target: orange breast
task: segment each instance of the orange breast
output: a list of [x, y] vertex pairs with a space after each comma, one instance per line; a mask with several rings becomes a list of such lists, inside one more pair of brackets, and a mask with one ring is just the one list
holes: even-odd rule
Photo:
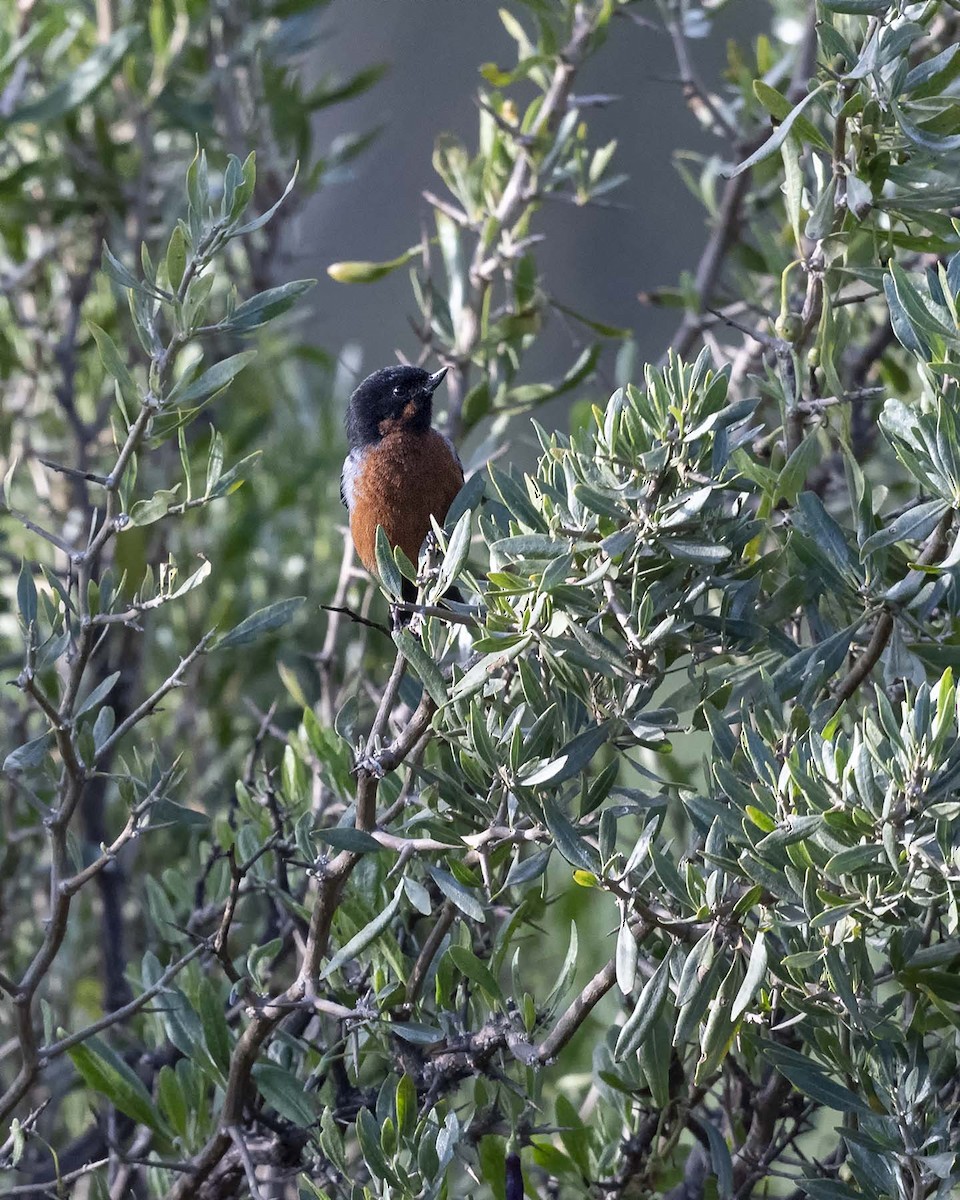
[[430, 516], [442, 523], [453, 500], [463, 486], [462, 469], [444, 438], [432, 429], [423, 434], [414, 434], [398, 428], [368, 450], [354, 482], [354, 499], [350, 524], [352, 537], [361, 561], [371, 573], [376, 574], [375, 542], [377, 525], [382, 526], [391, 545], [400, 546], [411, 561], [416, 565], [423, 542], [431, 527]]

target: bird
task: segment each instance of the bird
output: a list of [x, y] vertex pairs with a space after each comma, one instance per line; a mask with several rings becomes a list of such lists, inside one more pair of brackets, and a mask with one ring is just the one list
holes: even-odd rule
[[[448, 371], [445, 367], [432, 374], [419, 367], [399, 365], [382, 368], [367, 376], [352, 393], [345, 418], [349, 449], [341, 475], [341, 498], [349, 513], [352, 540], [362, 564], [374, 577], [378, 577], [375, 548], [377, 527], [381, 526], [391, 547], [400, 547], [412, 563], [417, 564], [424, 540], [431, 531], [431, 517], [442, 525], [452, 503], [464, 484], [463, 466], [452, 442], [432, 426], [433, 396]], [[417, 590], [404, 578], [402, 599], [413, 601]], [[457, 601], [461, 597], [452, 588], [446, 595]]]

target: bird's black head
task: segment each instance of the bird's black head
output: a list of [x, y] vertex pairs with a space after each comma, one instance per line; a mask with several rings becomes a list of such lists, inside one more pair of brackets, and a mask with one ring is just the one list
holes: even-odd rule
[[376, 443], [390, 432], [401, 428], [415, 432], [426, 432], [431, 426], [433, 394], [446, 373], [446, 367], [432, 375], [418, 367], [399, 365], [378, 370], [364, 379], [351, 396], [347, 410], [346, 425], [350, 447], [355, 448]]

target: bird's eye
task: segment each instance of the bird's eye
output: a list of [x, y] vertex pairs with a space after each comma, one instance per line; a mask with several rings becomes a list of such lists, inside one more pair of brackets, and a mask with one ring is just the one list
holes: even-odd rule
[[399, 385], [393, 388], [393, 394], [396, 398], [400, 396], [401, 389], [400, 389]]

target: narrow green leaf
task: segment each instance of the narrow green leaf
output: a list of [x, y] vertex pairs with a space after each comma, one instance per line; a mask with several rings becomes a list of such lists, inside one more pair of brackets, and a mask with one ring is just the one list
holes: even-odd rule
[[270, 1062], [259, 1062], [254, 1065], [252, 1072], [257, 1089], [269, 1105], [282, 1117], [300, 1128], [309, 1128], [315, 1123], [318, 1113], [318, 1105], [314, 1095], [304, 1089], [303, 1082], [290, 1071]]
[[503, 1004], [503, 994], [500, 986], [490, 970], [479, 958], [466, 948], [458, 945], [452, 945], [448, 951], [449, 956], [460, 973], [484, 990], [490, 998]]
[[92, 1036], [83, 1042], [70, 1048], [67, 1052], [81, 1076], [93, 1091], [103, 1096], [122, 1113], [162, 1136], [167, 1136], [168, 1132], [159, 1118], [157, 1110], [142, 1081], [120, 1056], [98, 1037]]
[[373, 1177], [379, 1180], [390, 1180], [392, 1176], [381, 1148], [380, 1139], [380, 1128], [375, 1118], [366, 1107], [362, 1107], [357, 1115], [356, 1128], [357, 1136], [365, 1163]]
[[[793, 107], [788, 99], [762, 79], [756, 79], [753, 84], [754, 95], [767, 111], [779, 122], [788, 117]], [[797, 135], [803, 144], [813, 144], [828, 153], [832, 152], [830, 144], [813, 123], [803, 116], [797, 116], [794, 120]]]
[[123, 400], [132, 409], [138, 408], [140, 401], [139, 390], [111, 337], [99, 326], [92, 322], [87, 323], [96, 342], [101, 360], [105, 369], [118, 383]]
[[17, 596], [19, 613], [24, 626], [28, 626], [36, 621], [38, 610], [38, 600], [36, 586], [34, 580], [32, 566], [22, 559], [17, 588]]
[[165, 258], [166, 269], [169, 285], [175, 294], [178, 290], [185, 271], [187, 255], [185, 237], [180, 226], [176, 224], [169, 240]]
[[901, 129], [908, 139], [935, 155], [954, 152], [960, 148], [960, 134], [946, 135], [935, 134], [924, 129], [910, 120], [892, 96], [890, 102], [892, 110]]
[[256, 355], [257, 351], [248, 349], [211, 366], [199, 377], [181, 391], [177, 384], [168, 398], [171, 403], [175, 403], [179, 406], [188, 406], [198, 401], [203, 400], [221, 391], [230, 384], [233, 380]]
[[591, 1131], [584, 1123], [571, 1101], [560, 1092], [555, 1099], [555, 1109], [560, 1138], [568, 1155], [576, 1164], [583, 1178], [588, 1178], [591, 1170], [590, 1147], [592, 1140]]
[[345, 963], [355, 958], [381, 934], [391, 921], [403, 894], [403, 880], [398, 883], [390, 902], [376, 916], [333, 955], [320, 974], [319, 980], [326, 979]]
[[621, 1030], [614, 1051], [614, 1061], [620, 1061], [633, 1052], [640, 1046], [660, 1012], [669, 985], [670, 967], [675, 948], [672, 942], [653, 975], [646, 983], [641, 991], [633, 1012]]
[[785, 818], [783, 822], [757, 844], [757, 850], [766, 853], [803, 841], [822, 828], [823, 819], [821, 814], [808, 814], [806, 815], [791, 815]]
[[576, 922], [571, 919], [570, 928], [570, 934], [566, 956], [557, 979], [547, 998], [545, 1007], [550, 1008], [553, 1004], [561, 1002], [575, 977], [579, 958], [579, 937]]
[[47, 756], [54, 743], [54, 735], [51, 731], [19, 746], [8, 754], [4, 760], [2, 768], [4, 772], [30, 769], [40, 765]]
[[[152, 804], [149, 810], [150, 829], [171, 825], [186, 828], [209, 827], [210, 817], [204, 812], [178, 804], [165, 797]], [[112, 709], [108, 707], [101, 710], [94, 727], [94, 739], [97, 751], [112, 731], [115, 719]], [[105, 713], [109, 717], [103, 724], [105, 732], [101, 738], [97, 739], [97, 727]]]
[[663, 547], [672, 557], [685, 561], [693, 562], [708, 567], [724, 562], [731, 557], [731, 551], [729, 547], [713, 543], [701, 543], [683, 539], [669, 538], [660, 538], [660, 543]]
[[232, 1046], [225, 1007], [209, 978], [205, 976], [201, 978], [196, 997], [198, 1015], [200, 1019], [205, 1043], [212, 1060], [219, 1068], [225, 1080], [229, 1071]]
[[595, 874], [599, 871], [599, 863], [595, 853], [552, 798], [547, 798], [543, 805], [546, 824], [562, 856], [573, 866]]
[[[890, 273], [896, 285], [897, 294], [915, 329], [923, 335], [937, 335], [948, 340], [956, 337], [956, 330], [944, 307], [934, 303], [930, 294], [929, 280], [925, 281], [924, 291], [907, 271], [894, 259], [890, 264]], [[934, 311], [938, 306], [942, 312], [940, 316]]]
[[302, 279], [289, 282], [257, 294], [238, 306], [231, 315], [220, 322], [220, 328], [234, 332], [248, 332], [262, 326], [290, 309], [302, 295], [316, 284], [316, 279]]
[[823, 868], [825, 875], [837, 879], [844, 875], [858, 873], [883, 859], [884, 853], [882, 845], [878, 843], [855, 846], [839, 852], [831, 857]]
[[490, 548], [492, 553], [502, 560], [535, 559], [551, 559], [570, 550], [569, 543], [545, 535], [535, 534], [524, 534], [507, 537], [494, 542]]
[[445, 704], [448, 698], [445, 683], [440, 669], [434, 661], [426, 652], [421, 643], [405, 626], [393, 633], [393, 640], [407, 661], [413, 668], [430, 696], [439, 707]]
[[802, 1092], [810, 1098], [834, 1110], [846, 1113], [854, 1112], [868, 1116], [872, 1115], [869, 1106], [856, 1093], [832, 1080], [824, 1067], [810, 1058], [784, 1046], [762, 1041], [759, 1047], [763, 1055], [773, 1066]]
[[406, 1138], [413, 1134], [415, 1129], [418, 1115], [418, 1101], [416, 1084], [409, 1075], [403, 1074], [398, 1081], [395, 1096], [395, 1107], [398, 1131], [401, 1138]]
[[514, 861], [503, 884], [503, 888], [518, 886], [528, 883], [540, 877], [546, 869], [550, 859], [551, 851], [545, 850], [536, 852], [524, 858]]
[[878, 549], [897, 542], [905, 540], [923, 542], [936, 526], [948, 507], [945, 501], [939, 499], [915, 505], [876, 533], [872, 535], [863, 542], [860, 553], [863, 560]]
[[709, 1119], [695, 1119], [696, 1125], [705, 1133], [709, 1144], [712, 1164], [717, 1181], [717, 1194], [720, 1200], [730, 1200], [734, 1193], [734, 1180], [732, 1160], [729, 1148], [721, 1132]]
[[796, 1180], [802, 1190], [814, 1200], [862, 1200], [863, 1192], [859, 1190], [855, 1190], [848, 1185], [838, 1181], [823, 1179], [802, 1177]]
[[616, 977], [618, 986], [623, 995], [629, 995], [633, 988], [636, 977], [638, 958], [638, 948], [636, 938], [631, 930], [629, 921], [623, 918], [618, 933], [615, 958]]
[[857, 15], [879, 15], [887, 12], [891, 6], [891, 0], [821, 0], [822, 6], [825, 10], [838, 13]]
[[120, 677], [121, 671], [116, 671], [106, 678], [86, 696], [75, 711], [75, 716], [79, 716], [98, 705], [110, 692]]
[[628, 519], [631, 515], [629, 507], [613, 494], [606, 494], [591, 486], [580, 482], [574, 489], [574, 494], [577, 500], [593, 512], [621, 521]]
[[714, 955], [714, 935], [712, 930], [708, 930], [698, 941], [687, 955], [678, 983], [676, 994], [676, 1003], [679, 1009], [687, 1004], [696, 992], [698, 986], [710, 968]]
[[861, 572], [858, 560], [854, 555], [845, 533], [833, 518], [827, 512], [817, 493], [806, 491], [798, 496], [798, 509], [802, 515], [804, 528], [836, 571], [847, 578], [859, 580]]
[[452, 692], [457, 700], [466, 699], [483, 688], [488, 679], [496, 676], [510, 662], [521, 654], [532, 641], [532, 632], [523, 635], [502, 650], [485, 655], [466, 672], [457, 682]]
[[763, 161], [777, 151], [787, 136], [794, 123], [807, 105], [827, 88], [829, 84], [820, 84], [797, 104], [783, 120], [770, 137], [752, 154], [737, 166], [725, 172], [728, 178], [735, 177]]
[[684, 1047], [691, 1038], [709, 1005], [714, 999], [721, 982], [725, 961], [722, 957], [714, 957], [702, 978], [695, 977], [692, 994], [689, 999], [679, 1010], [673, 1038], [673, 1045], [679, 1048]]
[[383, 852], [384, 848], [370, 833], [352, 827], [342, 826], [335, 826], [324, 829], [317, 829], [312, 832], [316, 838], [338, 850], [343, 850], [358, 854]]
[[960, 65], [954, 64], [954, 60], [960, 52], [960, 43], [954, 43], [933, 57], [922, 62], [908, 72], [903, 84], [903, 93], [912, 93], [920, 91], [926, 94], [927, 85], [935, 85], [942, 81], [935, 78], [942, 73], [944, 77], [942, 82], [946, 83]]
[[[145, 328], [145, 321], [138, 319], [138, 310], [133, 301], [138, 297], [156, 298], [160, 293], [150, 284], [137, 278], [128, 269], [113, 253], [105, 240], [102, 244], [102, 259], [101, 270], [119, 285], [130, 293], [131, 308], [137, 321], [138, 330], [144, 337], [151, 336]], [[148, 353], [151, 348], [147, 345]]]
[[485, 922], [486, 918], [484, 907], [471, 892], [448, 872], [438, 867], [428, 864], [426, 869], [437, 885], [447, 898], [468, 917], [481, 923]]
[[441, 563], [435, 590], [442, 595], [455, 580], [465, 562], [470, 548], [472, 511], [465, 511], [457, 522], [449, 538], [445, 554]]
[[186, 1137], [188, 1129], [189, 1111], [186, 1097], [175, 1072], [171, 1066], [164, 1064], [159, 1073], [157, 1083], [157, 1099], [161, 1113], [180, 1137]]
[[[205, 1065], [206, 1046], [199, 1016], [185, 994], [179, 989], [174, 988], [163, 993], [162, 1018], [168, 1037], [175, 1047], [186, 1057]], [[164, 898], [160, 906], [166, 908], [170, 934], [174, 935], [175, 918], [168, 901]], [[216, 1067], [211, 1058], [208, 1065]]]
[[411, 1021], [393, 1021], [391, 1027], [391, 1033], [396, 1037], [415, 1045], [426, 1046], [433, 1045], [444, 1039], [444, 1032], [438, 1027]]
[[660, 1014], [638, 1048], [638, 1063], [650, 1089], [654, 1104], [661, 1110], [669, 1105], [671, 1094], [670, 1074], [673, 1058], [671, 1040], [675, 1017], [674, 1010], [668, 994]]
[[833, 229], [836, 210], [836, 194], [837, 184], [836, 177], [831, 175], [818, 197], [806, 224], [805, 231], [806, 237], [813, 241], [818, 241], [826, 237]]
[[218, 498], [230, 494], [243, 485], [245, 477], [245, 469], [261, 457], [262, 451], [258, 450], [246, 456], [221, 476], [210, 493], [211, 498]]
[[265, 633], [274, 631], [287, 623], [295, 611], [304, 601], [305, 597], [293, 597], [269, 605], [252, 614], [221, 638], [216, 644], [217, 649], [233, 648], [253, 642]]
[[[295, 166], [294, 172], [279, 199], [264, 213], [243, 225], [229, 231], [229, 238], [245, 235], [262, 227], [270, 221], [292, 190], [298, 177], [299, 169], [299, 161]], [[252, 179], [246, 182], [251, 195], [253, 191]], [[255, 175], [255, 171], [251, 171], [251, 175]], [[247, 162], [252, 161], [248, 158]]]
[[180, 487], [178, 483], [174, 489], [162, 489], [158, 491], [150, 498], [136, 502], [131, 508], [129, 515], [129, 525], [136, 527], [142, 527], [152, 524], [166, 516], [169, 509], [175, 500]]
[[608, 741], [616, 726], [610, 722], [603, 722], [590, 727], [570, 741], [557, 756], [527, 776], [521, 776], [518, 782], [526, 787], [538, 787], [548, 783], [552, 789], [581, 772], [592, 760], [601, 747]]
[[195, 571], [166, 598], [171, 601], [178, 599], [200, 585], [210, 574], [213, 566], [209, 560], [204, 560], [199, 568]]
[[701, 1054], [695, 1070], [694, 1081], [698, 1085], [709, 1079], [722, 1063], [736, 1035], [739, 1023], [731, 1018], [731, 1004], [734, 992], [739, 988], [741, 977], [739, 962], [735, 959], [711, 1004], [701, 1041]]
[[82, 64], [70, 71], [68, 77], [41, 99], [23, 104], [13, 111], [8, 120], [10, 125], [26, 122], [51, 122], [71, 112], [93, 96], [108, 80], [124, 56], [139, 36], [142, 28], [138, 23], [121, 26], [105, 43], [98, 46]]
[[[894, 333], [902, 345], [913, 353], [923, 362], [928, 362], [931, 357], [930, 348], [925, 339], [920, 336], [915, 329], [898, 294], [894, 279], [889, 275], [884, 275], [883, 286]], [[888, 399], [885, 410], [891, 403]]]
[[752, 948], [745, 977], [731, 1007], [731, 1020], [735, 1022], [746, 1012], [765, 975], [768, 958], [765, 933], [761, 931], [756, 936]]
[[397, 566], [390, 543], [382, 526], [378, 526], [376, 531], [375, 544], [375, 554], [377, 573], [381, 585], [388, 596], [399, 599], [402, 593], [402, 576]]

